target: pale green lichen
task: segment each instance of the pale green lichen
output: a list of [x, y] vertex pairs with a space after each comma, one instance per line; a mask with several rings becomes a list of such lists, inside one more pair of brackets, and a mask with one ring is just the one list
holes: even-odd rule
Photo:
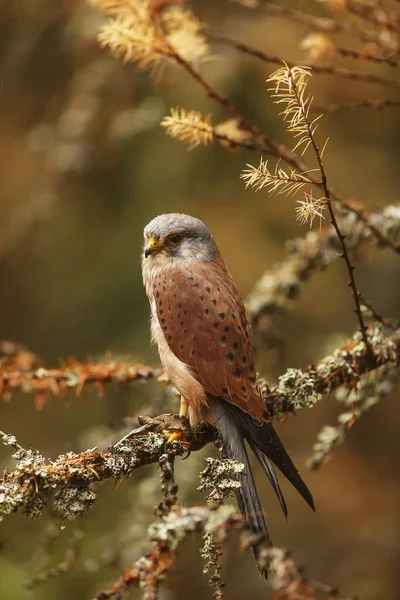
[[203, 528], [205, 533], [215, 533], [219, 542], [221, 530], [226, 526], [227, 520], [234, 515], [236, 515], [235, 507], [223, 505], [214, 509], [206, 506], [190, 507], [175, 506], [157, 522], [151, 524], [148, 529], [150, 540], [154, 542], [161, 543], [166, 546], [171, 550], [175, 550], [178, 545], [188, 533], [198, 531]]
[[344, 442], [345, 438], [345, 433], [343, 429], [339, 427], [328, 426], [324, 426], [317, 436], [317, 440], [313, 447], [314, 452], [313, 456], [308, 459], [306, 463], [307, 467], [311, 470], [316, 470], [331, 450]]
[[206, 459], [207, 467], [200, 474], [200, 484], [197, 489], [201, 491], [207, 490], [211, 490], [206, 500], [211, 503], [222, 503], [224, 499], [234, 495], [235, 491], [242, 486], [237, 476], [245, 469], [243, 464], [231, 459], [224, 459], [220, 460], [209, 457]]
[[[14, 436], [1, 434], [3, 441], [17, 449], [13, 456], [18, 462], [13, 471], [5, 471], [0, 481], [0, 515], [5, 516], [22, 509], [29, 518], [37, 518], [46, 506], [52, 503], [54, 511], [64, 520], [71, 519], [89, 510], [96, 498], [95, 492], [89, 488], [91, 484], [103, 479], [111, 479], [118, 480], [122, 477], [129, 477], [137, 467], [156, 461], [165, 449], [166, 438], [150, 432], [148, 435], [137, 436], [132, 440], [127, 440], [116, 449], [100, 453], [95, 447], [80, 454], [70, 452], [60, 456], [54, 461], [47, 460], [37, 450], [26, 450], [19, 446]], [[177, 445], [173, 452], [180, 454], [185, 453], [185, 448]]]
[[383, 217], [381, 226], [383, 230], [389, 237], [395, 241], [400, 240], [400, 205], [389, 205], [384, 207], [382, 214]]
[[289, 368], [278, 380], [278, 384], [277, 388], [278, 394], [283, 396], [289, 403], [293, 405], [295, 409], [299, 409], [312, 406], [322, 399], [323, 394], [317, 391], [316, 387], [317, 379], [313, 371], [311, 370], [304, 372], [299, 369]]
[[6, 446], [11, 446], [15, 447], [17, 445], [17, 441], [15, 436], [10, 434], [6, 434], [2, 432], [1, 431], [0, 436], [2, 439], [3, 444]]
[[205, 520], [205, 508], [201, 507], [187, 508], [182, 507], [176, 508], [174, 507], [171, 511], [161, 518], [159, 522], [153, 523], [149, 526], [148, 531], [150, 540], [154, 542], [162, 542], [171, 550], [175, 550], [184, 537], [191, 532], [197, 531], [200, 526]]
[[394, 364], [390, 362], [371, 373], [361, 376], [352, 389], [350, 390], [344, 386], [338, 388], [335, 392], [335, 399], [349, 407], [349, 409], [338, 414], [338, 426], [325, 426], [318, 435], [316, 443], [313, 447], [314, 453], [307, 461], [307, 465], [311, 470], [315, 470], [322, 464], [329, 453], [336, 447], [344, 442], [349, 427], [361, 417], [366, 412], [374, 406], [384, 397], [395, 390], [398, 384], [398, 371]]
[[205, 566], [203, 569], [203, 573], [207, 573], [210, 569], [215, 563], [215, 559], [216, 549], [217, 545], [211, 533], [207, 532], [203, 537], [203, 544], [200, 549], [200, 554], [203, 559], [207, 561]]
[[88, 488], [82, 488], [67, 487], [57, 489], [53, 497], [53, 508], [59, 517], [63, 520], [70, 520], [85, 513], [91, 508], [97, 497], [94, 491]]

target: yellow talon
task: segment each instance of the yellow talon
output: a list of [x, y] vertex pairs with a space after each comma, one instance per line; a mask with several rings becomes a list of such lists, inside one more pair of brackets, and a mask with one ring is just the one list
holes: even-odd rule
[[[162, 433], [164, 435], [169, 435], [167, 443], [172, 443], [176, 440], [180, 441], [184, 445], [190, 445], [184, 435], [183, 431], [176, 429], [171, 433], [167, 430], [163, 430]], [[179, 417], [187, 417], [189, 406], [189, 404], [182, 399], [180, 404]]]
[[176, 440], [181, 441], [186, 441], [184, 436], [183, 433], [177, 430], [176, 429], [169, 437], [167, 443], [171, 443]]
[[165, 430], [164, 429], [163, 434], [169, 435], [167, 442], [168, 444], [173, 442], [177, 440], [178, 441], [183, 445], [188, 447], [191, 445], [190, 444], [187, 440], [182, 430], [175, 430], [171, 433]]
[[183, 445], [187, 445], [188, 446], [190, 445], [188, 441], [187, 441], [183, 432], [184, 431], [178, 430], [173, 430], [172, 434], [170, 430], [162, 430], [162, 435], [167, 435], [169, 436], [167, 442], [167, 443], [171, 443], [175, 441], [176, 440], [180, 441]]

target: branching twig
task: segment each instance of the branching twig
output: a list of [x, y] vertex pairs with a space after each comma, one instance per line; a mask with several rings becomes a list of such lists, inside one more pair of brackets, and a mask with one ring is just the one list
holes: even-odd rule
[[346, 7], [349, 12], [379, 28], [382, 28], [398, 34], [400, 33], [400, 26], [397, 22], [384, 18], [383, 20], [381, 10], [379, 17], [376, 11], [377, 7], [375, 2], [369, 5], [364, 2], [356, 2], [353, 0], [346, 0]]
[[64, 558], [55, 566], [41, 572], [24, 584], [24, 588], [29, 592], [41, 584], [50, 580], [61, 576], [72, 569], [78, 560], [84, 536], [84, 532], [80, 529], [76, 529], [74, 532], [66, 550]]
[[[120, 23], [120, 27], [116, 30], [107, 26], [100, 37], [103, 44], [109, 45], [118, 56], [130, 61], [136, 61], [142, 66], [157, 60], [161, 55], [177, 63], [202, 87], [209, 97], [218, 102], [224, 109], [228, 111], [235, 121], [251, 135], [251, 140], [233, 141], [228, 134], [215, 131], [216, 138], [232, 147], [241, 146], [250, 149], [258, 148], [261, 152], [274, 155], [301, 172], [307, 171], [306, 166], [298, 155], [291, 151], [284, 145], [271, 139], [261, 132], [259, 128], [242, 115], [229, 99], [217, 92], [203, 76], [197, 67], [178, 51], [164, 32], [161, 16], [164, 9], [170, 4], [162, 2], [159, 6], [155, 5], [152, 10], [146, 8], [146, 29], [153, 28], [155, 40], [153, 49], [145, 38], [141, 39], [140, 34], [130, 31], [129, 24], [124, 25]], [[96, 0], [95, 3], [107, 14], [118, 15], [118, 5], [110, 4], [101, 0]], [[352, 210], [351, 204], [343, 202], [339, 197], [332, 194], [332, 198], [341, 203], [347, 210]], [[130, 33], [140, 44], [133, 52], [133, 45], [129, 38]], [[367, 225], [368, 221], [363, 212], [359, 210], [357, 214]], [[380, 232], [373, 229], [374, 234], [383, 241], [384, 237]], [[198, 43], [203, 49], [203, 40], [199, 39]], [[139, 29], [143, 29], [143, 23], [139, 20]], [[255, 50], [255, 55], [259, 57], [263, 54]], [[319, 186], [319, 182], [313, 180], [313, 184]], [[275, 58], [281, 62], [280, 58]]]
[[395, 100], [388, 98], [379, 98], [377, 99], [365, 99], [332, 103], [325, 105], [314, 105], [312, 109], [313, 112], [334, 113], [344, 109], [355, 110], [361, 108], [369, 108], [381, 110], [385, 108], [398, 107], [400, 106], [400, 100]]
[[397, 68], [400, 67], [400, 61], [394, 59], [389, 57], [380, 57], [370, 54], [366, 52], [361, 52], [351, 48], [344, 48], [336, 47], [335, 50], [337, 53], [347, 58], [351, 58], [359, 60], [363, 60], [379, 64], [387, 65], [393, 68]]
[[[319, 230], [310, 231], [303, 237], [288, 241], [286, 245], [288, 252], [287, 258], [273, 268], [267, 271], [260, 277], [246, 301], [246, 308], [251, 317], [252, 325], [267, 333], [273, 325], [275, 317], [286, 313], [292, 301], [297, 298], [305, 283], [312, 274], [323, 270], [339, 258], [339, 246], [336, 234], [332, 226], [327, 226]], [[353, 253], [357, 252], [365, 243], [374, 239], [369, 229], [365, 227], [361, 221], [356, 221], [354, 214], [349, 213], [339, 219], [340, 228], [345, 235], [348, 249]], [[380, 229], [393, 237], [392, 243], [400, 238], [400, 207], [388, 206], [381, 212], [369, 214], [370, 223], [374, 222]]]
[[214, 510], [207, 507], [176, 507], [159, 523], [152, 524], [149, 529], [153, 547], [151, 551], [137, 560], [112, 587], [97, 594], [94, 600], [105, 600], [118, 597], [128, 589], [139, 588], [144, 589], [144, 598], [148, 600], [156, 598], [159, 584], [163, 582], [175, 561], [177, 548], [187, 536], [200, 531], [210, 535], [222, 545], [234, 532], [239, 536], [238, 542], [241, 549], [257, 548], [260, 563], [269, 571], [270, 584], [277, 593], [277, 597], [285, 597], [300, 600], [312, 600], [317, 592], [322, 593], [329, 600], [334, 596], [337, 600], [346, 600], [338, 593], [337, 589], [309, 578], [305, 575], [304, 570], [296, 566], [288, 551], [270, 546], [264, 536], [254, 536], [241, 517], [230, 506], [221, 506]]
[[340, 256], [344, 259], [349, 275], [349, 280], [348, 284], [351, 289], [361, 333], [365, 346], [365, 352], [369, 356], [373, 353], [367, 336], [365, 322], [362, 314], [358, 290], [354, 274], [355, 266], [351, 263], [344, 235], [341, 230], [334, 211], [331, 200], [331, 194], [328, 184], [324, 165], [322, 159], [322, 154], [315, 137], [316, 124], [317, 119], [311, 122], [309, 118], [309, 111], [312, 101], [311, 97], [305, 97], [307, 82], [306, 81], [310, 74], [310, 70], [302, 67], [290, 68], [286, 65], [270, 76], [268, 81], [274, 83], [273, 96], [277, 98], [277, 103], [284, 105], [283, 115], [288, 124], [288, 129], [294, 133], [296, 137], [300, 138], [296, 147], [304, 146], [303, 153], [311, 145], [316, 158], [321, 179], [324, 196], [323, 200], [328, 209], [331, 223], [339, 240], [341, 248]]
[[[345, 201], [333, 190], [331, 190], [331, 198], [341, 206], [350, 212], [354, 213], [358, 218], [361, 221], [369, 228], [371, 232], [384, 246], [388, 246], [395, 252], [400, 254], [400, 240], [398, 239], [398, 228], [396, 225], [394, 235], [395, 239], [391, 239], [391, 236], [389, 235], [374, 223], [374, 218], [366, 212], [360, 204], [352, 201]], [[396, 206], [391, 207], [387, 206], [388, 212], [392, 210], [395, 214], [393, 219], [398, 222], [398, 218], [397, 214], [400, 209]]]
[[372, 42], [383, 48], [392, 50], [392, 46], [386, 39], [375, 32], [364, 27], [360, 28], [355, 27], [351, 24], [331, 19], [318, 17], [312, 14], [300, 10], [292, 9], [271, 2], [267, 2], [263, 5], [263, 9], [271, 15], [281, 17], [295, 21], [325, 33], [334, 34], [338, 33], [355, 35], [365, 42]]
[[370, 316], [378, 322], [384, 326], [390, 328], [394, 330], [400, 328], [400, 322], [398, 319], [386, 318], [381, 315], [372, 305], [370, 301], [366, 300], [364, 296], [361, 293], [360, 298], [363, 306], [370, 312]]
[[343, 386], [349, 390], [355, 389], [361, 376], [385, 365], [394, 369], [400, 364], [400, 330], [396, 331], [392, 337], [385, 337], [382, 332], [381, 326], [376, 324], [370, 327], [367, 332], [369, 343], [373, 350], [373, 355], [366, 357], [364, 344], [359, 331], [354, 337], [333, 353], [320, 360], [316, 365], [311, 365], [304, 371], [292, 368], [288, 369], [278, 380], [278, 384], [270, 387], [262, 382], [263, 394], [267, 407], [271, 407], [274, 415], [281, 413], [285, 414], [294, 410], [311, 407], [332, 391]]
[[[304, 65], [313, 69], [313, 73], [321, 75], [332, 75], [355, 81], [364, 81], [368, 83], [397, 88], [400, 87], [400, 81], [392, 79], [387, 79], [372, 73], [362, 73], [345, 68], [332, 65], [322, 65]], [[269, 55], [244, 43], [238, 42], [224, 35], [208, 34], [210, 41], [230, 46], [244, 53], [259, 59], [266, 63], [280, 65], [284, 62], [291, 68], [296, 66], [295, 62], [288, 61], [276, 55]]]
[[259, 128], [252, 123], [240, 113], [236, 107], [231, 103], [229, 99], [220, 94], [205, 80], [201, 73], [171, 48], [172, 58], [188, 72], [191, 76], [205, 91], [209, 97], [215, 100], [229, 112], [233, 118], [237, 120], [240, 125], [252, 134], [256, 143], [262, 142], [265, 151], [272, 153], [276, 156], [284, 160], [289, 164], [295, 166], [300, 170], [304, 170], [304, 166], [299, 158], [285, 146], [279, 143], [263, 134]]
[[318, 435], [317, 440], [313, 448], [314, 451], [312, 455], [307, 461], [307, 467], [311, 470], [317, 470], [326, 460], [333, 450], [344, 442], [347, 434], [357, 420], [374, 406], [383, 398], [394, 391], [398, 385], [398, 370], [386, 365], [373, 374], [360, 378], [355, 387], [349, 391], [347, 388], [338, 388], [335, 393], [336, 399], [344, 403], [347, 409], [339, 415], [337, 426], [324, 426]]
[[[400, 243], [395, 244], [390, 240], [378, 228], [371, 224], [364, 210], [356, 207], [354, 203], [346, 202], [331, 190], [331, 198], [342, 206], [347, 210], [356, 214], [360, 220], [370, 227], [374, 235], [384, 243], [392, 248], [395, 252], [400, 253]], [[274, 64], [282, 65], [282, 58], [277, 56], [270, 56], [259, 50], [221, 35], [209, 34], [209, 40], [226, 44], [236, 48], [240, 51], [247, 53], [266, 62]], [[327, 67], [321, 67], [313, 65], [313, 72], [328, 74], [340, 74]], [[296, 161], [287, 163], [294, 165], [301, 172], [306, 172], [307, 168], [302, 161]], [[341, 75], [351, 78], [351, 72], [341, 69]], [[312, 183], [318, 187], [323, 187], [319, 181], [312, 180]], [[295, 63], [285, 61], [289, 68], [296, 66]], [[357, 77], [361, 74], [355, 73]], [[281, 157], [285, 160], [285, 157]]]

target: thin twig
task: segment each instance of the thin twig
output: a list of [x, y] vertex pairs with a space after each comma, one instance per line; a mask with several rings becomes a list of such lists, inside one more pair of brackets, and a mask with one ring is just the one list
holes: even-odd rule
[[227, 134], [219, 133], [214, 127], [213, 132], [213, 138], [219, 141], [228, 145], [231, 149], [242, 148], [252, 151], [257, 151], [262, 153], [271, 155], [276, 156], [276, 152], [270, 148], [266, 148], [264, 144], [257, 144], [256, 142], [249, 140], [244, 140], [234, 139]]
[[345, 409], [338, 417], [336, 426], [327, 425], [322, 428], [313, 447], [313, 453], [306, 463], [309, 469], [315, 471], [323, 464], [334, 449], [344, 443], [347, 435], [353, 428], [354, 423], [384, 398], [395, 391], [398, 387], [399, 381], [399, 370], [389, 365], [385, 365], [372, 374], [362, 377], [352, 389], [338, 389], [335, 395], [340, 404], [345, 405]]
[[394, 68], [400, 67], [400, 61], [394, 59], [389, 57], [379, 57], [370, 54], [366, 52], [361, 52], [351, 48], [346, 48], [336, 47], [335, 50], [338, 54], [347, 58], [350, 58], [367, 61], [380, 64], [384, 64]]
[[349, 12], [355, 15], [379, 28], [382, 28], [394, 33], [400, 33], [400, 26], [397, 22], [392, 22], [386, 19], [382, 20], [373, 10], [367, 11], [364, 9], [374, 9], [377, 7], [375, 5], [369, 6], [365, 4], [360, 4], [351, 0], [346, 0], [346, 7]]
[[[238, 122], [242, 127], [250, 132], [255, 139], [255, 141], [259, 140], [264, 146], [267, 151], [271, 152], [289, 164], [296, 167], [300, 171], [304, 171], [305, 167], [300, 158], [285, 146], [269, 138], [256, 126], [243, 116], [228, 98], [221, 95], [206, 81], [198, 70], [178, 53], [169, 42], [164, 34], [164, 41], [169, 51], [169, 57], [185, 69], [198, 84], [204, 89], [208, 96], [216, 101], [228, 111]], [[159, 13], [164, 7], [163, 3], [153, 12], [154, 24], [160, 32], [164, 32], [160, 23], [160, 17]]]
[[[390, 247], [397, 253], [400, 253], [400, 244], [394, 242], [370, 222], [367, 215], [364, 210], [355, 207], [353, 203], [347, 202], [331, 191], [331, 195], [332, 199], [341, 204], [346, 209], [356, 214], [371, 230], [375, 236], [379, 238], [381, 242]], [[218, 43], [223, 43], [234, 47], [240, 51], [247, 53], [266, 62], [282, 65], [282, 58], [277, 56], [271, 56], [267, 55], [261, 51], [222, 35], [208, 34], [209, 39]], [[320, 67], [312, 66], [313, 72], [323, 72], [327, 73], [326, 67]], [[306, 167], [301, 161], [301, 165], [294, 163], [297, 168], [301, 171], [307, 171]], [[322, 187], [320, 183], [314, 180], [311, 182], [318, 187]], [[289, 68], [296, 66], [295, 63], [287, 62]], [[325, 71], [320, 71], [317, 69], [325, 69]]]
[[303, 118], [308, 132], [308, 136], [311, 142], [317, 161], [321, 177], [326, 203], [329, 213], [331, 222], [335, 230], [341, 245], [342, 251], [341, 256], [345, 261], [350, 278], [348, 284], [352, 291], [355, 307], [355, 311], [357, 315], [361, 332], [365, 346], [366, 356], [372, 356], [373, 352], [367, 334], [367, 328], [363, 318], [358, 290], [354, 274], [355, 266], [351, 263], [347, 248], [345, 241], [345, 237], [340, 228], [334, 212], [331, 200], [330, 190], [328, 186], [326, 174], [319, 147], [316, 141], [313, 130], [306, 111], [304, 109], [303, 103], [295, 80], [290, 69], [289, 74], [295, 95], [296, 95], [299, 107], [303, 114]]
[[361, 108], [368, 108], [382, 110], [380, 109], [395, 107], [400, 107], [400, 100], [395, 100], [387, 98], [379, 98], [377, 99], [365, 99], [332, 103], [325, 105], [314, 105], [312, 108], [312, 112], [334, 113], [344, 109], [355, 110]]
[[80, 553], [84, 539], [84, 532], [80, 529], [76, 529], [71, 539], [70, 540], [63, 559], [56, 565], [40, 572], [30, 580], [24, 583], [24, 587], [26, 591], [30, 591], [37, 587], [43, 583], [55, 578], [57, 578], [63, 575], [72, 569], [76, 564], [80, 556]]
[[[312, 64], [314, 65], [304, 65], [312, 68], [314, 74], [327, 75], [333, 75], [355, 81], [361, 81], [384, 86], [400, 88], [400, 80], [387, 79], [372, 73], [361, 73], [344, 68], [331, 65], [324, 66]], [[295, 67], [296, 63], [290, 61], [284, 60], [280, 57], [275, 55], [269, 55], [255, 48], [232, 39], [226, 36], [209, 33], [208, 38], [212, 41], [233, 47], [242, 52], [252, 56], [267, 63], [280, 65], [284, 62], [291, 68]]]
[[381, 315], [374, 307], [371, 302], [367, 300], [361, 293], [360, 295], [360, 299], [362, 303], [370, 312], [372, 317], [378, 322], [385, 326], [394, 330], [400, 328], [400, 321], [396, 319], [392, 318], [386, 318]]
[[[312, 274], [323, 270], [339, 258], [337, 236], [332, 226], [327, 225], [318, 230], [312, 230], [303, 236], [287, 242], [287, 256], [279, 263], [266, 270], [258, 280], [246, 300], [246, 307], [252, 321], [253, 327], [260, 329], [263, 333], [272, 334], [275, 322], [277, 316], [284, 315], [297, 297]], [[340, 217], [339, 224], [341, 231], [347, 236], [346, 241], [348, 249], [353, 253], [357, 253], [365, 243], [376, 240], [369, 228], [350, 211]], [[400, 212], [398, 208], [398, 221], [392, 220], [392, 213], [396, 214], [396, 206], [388, 206], [381, 212], [371, 213], [368, 219], [380, 227], [379, 231], [385, 229], [395, 236], [400, 236]]]
[[396, 253], [400, 254], [400, 242], [391, 239], [380, 229], [372, 223], [370, 215], [364, 210], [360, 204], [352, 201], [347, 201], [343, 199], [335, 192], [332, 189], [330, 193], [332, 199], [347, 210], [355, 214], [370, 230], [383, 244], [391, 248]]
[[184, 68], [203, 88], [209, 97], [215, 100], [227, 110], [234, 118], [238, 120], [239, 124], [253, 135], [255, 139], [263, 142], [265, 150], [275, 155], [296, 168], [301, 171], [305, 170], [305, 166], [299, 158], [285, 146], [269, 138], [256, 126], [243, 116], [229, 100], [221, 95], [213, 88], [209, 84], [193, 66], [182, 58], [179, 54], [173, 53], [174, 60]]
[[268, 2], [263, 5], [263, 9], [268, 13], [274, 16], [282, 17], [288, 19], [304, 24], [314, 29], [327, 33], [333, 34], [340, 33], [353, 35], [357, 35], [362, 41], [375, 43], [380, 47], [387, 49], [391, 49], [390, 45], [383, 37], [371, 30], [367, 30], [364, 26], [361, 30], [351, 24], [336, 21], [332, 19], [318, 17], [312, 14], [302, 11], [288, 8], [271, 2]]

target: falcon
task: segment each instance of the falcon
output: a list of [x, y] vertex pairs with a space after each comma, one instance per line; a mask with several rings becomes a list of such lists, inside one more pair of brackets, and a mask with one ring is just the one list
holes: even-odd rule
[[[157, 344], [161, 361], [168, 377], [181, 395], [180, 416], [188, 416], [193, 429], [200, 421], [210, 423], [217, 428], [225, 457], [243, 463], [244, 469], [239, 476], [241, 485], [236, 494], [239, 508], [251, 529], [258, 534], [263, 534], [270, 543], [266, 519], [255, 485], [245, 443], [246, 441], [261, 464], [276, 494], [286, 518], [287, 508], [274, 468], [274, 464], [291, 483], [314, 511], [313, 499], [272, 425], [257, 380], [251, 329], [242, 300], [209, 229], [199, 219], [183, 214], [172, 213], [157, 216], [144, 228], [144, 247], [142, 259], [143, 280], [151, 309], [151, 332], [153, 341]], [[174, 433], [170, 438], [172, 442], [180, 434]]]

